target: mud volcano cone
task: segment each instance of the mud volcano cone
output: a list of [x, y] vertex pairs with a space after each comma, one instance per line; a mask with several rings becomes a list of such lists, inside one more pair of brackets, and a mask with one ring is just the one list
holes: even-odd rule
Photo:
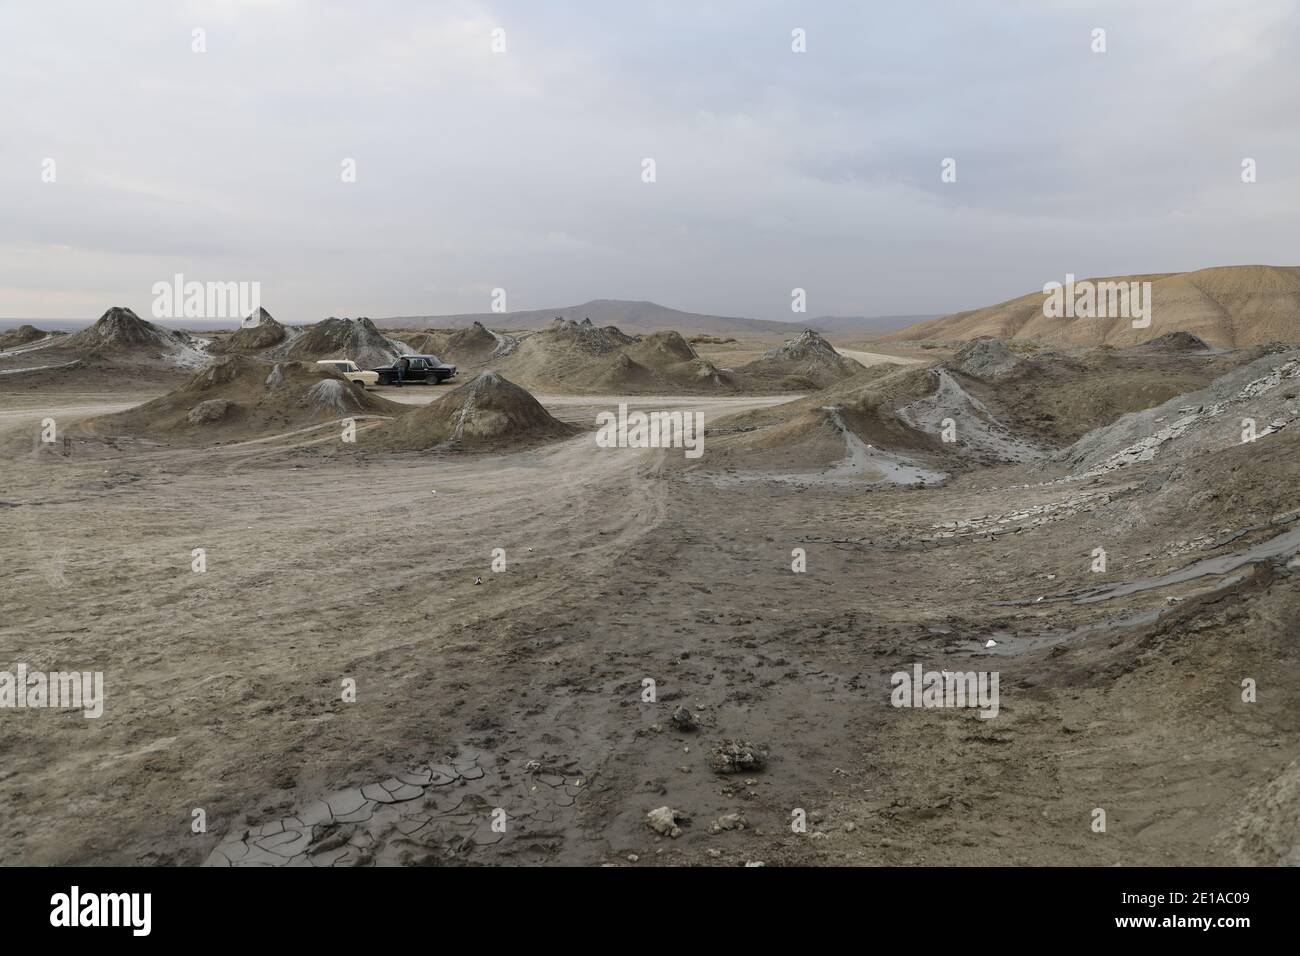
[[335, 358], [352, 360], [363, 369], [389, 364], [399, 356], [411, 350], [406, 345], [384, 336], [369, 318], [330, 318], [310, 327], [303, 333], [268, 352], [265, 357], [272, 359], [304, 361]]
[[406, 413], [407, 407], [388, 401], [349, 382], [331, 370], [312, 364], [291, 362], [271, 364], [238, 354], [222, 357], [170, 393], [128, 411], [89, 420], [85, 425], [93, 434], [138, 436], [196, 442], [243, 440], [272, 436], [347, 417], [394, 416]]
[[0, 350], [16, 347], [46, 338], [47, 333], [29, 324], [24, 324], [17, 328], [0, 333]]
[[833, 346], [814, 330], [806, 329], [794, 338], [764, 353], [756, 360], [740, 367], [736, 370], [741, 376], [758, 384], [774, 385], [798, 389], [824, 388], [862, 372], [864, 368], [861, 364], [838, 353]]
[[950, 364], [953, 369], [980, 380], [990, 382], [1000, 381], [1014, 374], [1021, 365], [1021, 361], [1001, 339], [986, 337], [974, 340], [958, 351]]
[[380, 446], [392, 451], [418, 451], [446, 444], [463, 446], [484, 445], [519, 445], [567, 437], [577, 429], [556, 419], [526, 390], [494, 372], [486, 371], [438, 400], [405, 416], [384, 429], [385, 434], [376, 440]]
[[275, 320], [266, 309], [259, 307], [256, 311], [246, 318], [237, 331], [213, 344], [208, 351], [216, 354], [250, 352], [259, 352], [284, 342], [288, 334], [285, 326]]
[[110, 351], [115, 352], [139, 351], [144, 352], [169, 351], [179, 347], [194, 348], [194, 338], [187, 333], [164, 328], [140, 318], [130, 308], [114, 307], [106, 311], [95, 324], [67, 337], [61, 344], [65, 347], [94, 352]]

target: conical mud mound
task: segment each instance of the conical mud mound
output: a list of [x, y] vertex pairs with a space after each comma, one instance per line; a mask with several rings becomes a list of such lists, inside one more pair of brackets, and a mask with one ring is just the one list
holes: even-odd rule
[[406, 336], [404, 341], [420, 354], [432, 354], [459, 366], [482, 365], [512, 354], [520, 342], [515, 337], [492, 331], [475, 320], [470, 326], [461, 329], [432, 331], [428, 333]]
[[1013, 375], [1021, 365], [1021, 360], [1001, 340], [994, 338], [982, 338], [974, 341], [960, 349], [949, 364], [953, 370], [987, 382], [1001, 381]]
[[550, 329], [522, 339], [517, 350], [498, 366], [502, 372], [533, 387], [567, 389], [592, 392], [633, 394], [660, 391], [671, 393], [705, 393], [736, 390], [735, 378], [701, 357], [679, 333], [670, 330], [637, 338], [626, 336], [615, 327], [597, 328], [588, 319], [580, 322], [557, 318]]
[[268, 311], [260, 307], [257, 311], [245, 319], [237, 331], [214, 342], [208, 350], [213, 354], [250, 353], [262, 352], [282, 343], [292, 335], [286, 327], [274, 319]]
[[264, 357], [271, 360], [312, 361], [331, 358], [350, 359], [363, 369], [391, 364], [397, 357], [412, 351], [406, 344], [384, 336], [368, 318], [329, 318], [308, 328], [301, 334], [267, 352]]
[[493, 372], [483, 372], [467, 383], [428, 405], [420, 408], [386, 427], [372, 444], [390, 451], [419, 451], [446, 445], [461, 446], [511, 446], [567, 437], [576, 432], [575, 428], [556, 419], [526, 390]]
[[1178, 353], [1189, 352], [1203, 352], [1211, 350], [1206, 342], [1193, 333], [1185, 331], [1175, 331], [1166, 334], [1142, 344], [1139, 348], [1149, 351]]
[[46, 337], [47, 333], [29, 324], [25, 324], [13, 329], [7, 330], [0, 334], [0, 350], [12, 348], [38, 341]]
[[736, 373], [743, 381], [758, 387], [804, 390], [825, 388], [862, 372], [864, 367], [860, 363], [839, 354], [830, 343], [813, 330], [804, 330], [799, 336], [765, 353], [758, 359], [736, 369]]
[[159, 365], [184, 368], [200, 366], [208, 359], [202, 341], [184, 332], [165, 328], [139, 318], [132, 310], [122, 307], [113, 307], [106, 311], [94, 325], [66, 337], [58, 343], [59, 349], [95, 356], [113, 363]]
[[333, 371], [305, 363], [266, 363], [241, 355], [224, 356], [170, 393], [128, 411], [89, 420], [82, 427], [98, 437], [123, 436], [198, 442], [243, 440], [267, 437], [346, 417], [380, 416], [387, 417], [405, 414], [410, 407], [393, 403], [350, 383]]

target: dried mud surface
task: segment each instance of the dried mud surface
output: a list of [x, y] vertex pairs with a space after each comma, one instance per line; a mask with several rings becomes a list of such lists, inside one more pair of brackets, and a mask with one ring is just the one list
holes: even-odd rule
[[[66, 454], [21, 453], [0, 461], [0, 666], [104, 671], [108, 704], [101, 720], [61, 711], [0, 713], [0, 862], [222, 865], [525, 864], [1272, 864], [1296, 861], [1300, 825], [1291, 806], [1300, 754], [1300, 582], [1294, 557], [1276, 556], [1220, 573], [1086, 603], [1074, 599], [1092, 586], [1150, 580], [1215, 556], [1243, 551], [1295, 528], [1297, 427], [1203, 457], [1173, 474], [1159, 459], [1080, 481], [1060, 481], [1017, 463], [959, 474], [943, 487], [693, 482], [678, 450], [596, 449], [589, 424], [620, 396], [537, 396], [552, 415], [587, 430], [549, 446], [481, 455], [386, 455], [367, 449], [365, 427], [352, 451], [323, 455], [303, 438], [192, 449], [75, 443]], [[890, 674], [919, 662], [928, 669], [999, 670], [1000, 714], [890, 707]], [[35, 396], [24, 386], [0, 397], [0, 430], [32, 430], [45, 414], [80, 416], [142, 401], [138, 382]], [[755, 741], [769, 753], [764, 769], [719, 775], [709, 753], [725, 741]], [[773, 406], [787, 397], [674, 397], [672, 407], [705, 411], [706, 419]], [[665, 806], [679, 812], [676, 837], [647, 828], [646, 813]], [[1107, 573], [1089, 571], [1091, 549], [1109, 550]], [[384, 396], [417, 403], [442, 394], [431, 389]], [[807, 549], [807, 573], [791, 572], [791, 549]], [[808, 833], [790, 832], [793, 809], [807, 811]], [[1257, 681], [1258, 702], [1241, 702], [1242, 679]], [[1091, 831], [1093, 809], [1107, 809], [1107, 833]], [[207, 833], [191, 833], [193, 809], [207, 812]], [[205, 548], [207, 572], [192, 573], [190, 553]], [[341, 700], [342, 679], [356, 680], [356, 703]], [[492, 572], [494, 548], [505, 549], [507, 570]], [[656, 702], [642, 701], [644, 679], [656, 681]], [[673, 720], [684, 706], [698, 727]]]

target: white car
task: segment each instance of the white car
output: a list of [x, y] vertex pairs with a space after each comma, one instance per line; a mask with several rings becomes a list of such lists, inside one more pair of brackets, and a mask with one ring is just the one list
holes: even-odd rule
[[363, 387], [376, 385], [379, 378], [378, 374], [372, 371], [361, 370], [355, 363], [349, 360], [317, 360], [317, 365], [330, 367], [351, 382], [362, 385]]

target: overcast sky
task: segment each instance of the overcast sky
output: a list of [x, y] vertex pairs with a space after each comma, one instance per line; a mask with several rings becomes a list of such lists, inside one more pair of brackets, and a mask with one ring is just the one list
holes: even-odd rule
[[[647, 299], [685, 310], [790, 320], [791, 288], [807, 289], [808, 314], [938, 313], [986, 305], [1076, 275], [1174, 271], [1237, 263], [1300, 264], [1300, 13], [1294, 0], [763, 2], [712, 3], [412, 2], [0, 0], [0, 317], [92, 317], [121, 304], [147, 317], [157, 280], [260, 281], [263, 304], [280, 320], [488, 311], [492, 288], [505, 288], [510, 311], [575, 304], [592, 298]], [[1241, 183], [1242, 158], [1258, 161], [1258, 183]], [[939, 181], [943, 158], [957, 159], [957, 183]], [[806, 30], [807, 53], [791, 52], [793, 29]], [[1091, 51], [1093, 28], [1106, 29], [1106, 53]], [[657, 182], [642, 183], [642, 159], [655, 159]], [[206, 30], [206, 53], [192, 52], [194, 29]], [[346, 158], [356, 160], [356, 183], [341, 181]], [[505, 53], [491, 51], [495, 28], [504, 29]], [[55, 182], [42, 182], [45, 160], [54, 159]]]

